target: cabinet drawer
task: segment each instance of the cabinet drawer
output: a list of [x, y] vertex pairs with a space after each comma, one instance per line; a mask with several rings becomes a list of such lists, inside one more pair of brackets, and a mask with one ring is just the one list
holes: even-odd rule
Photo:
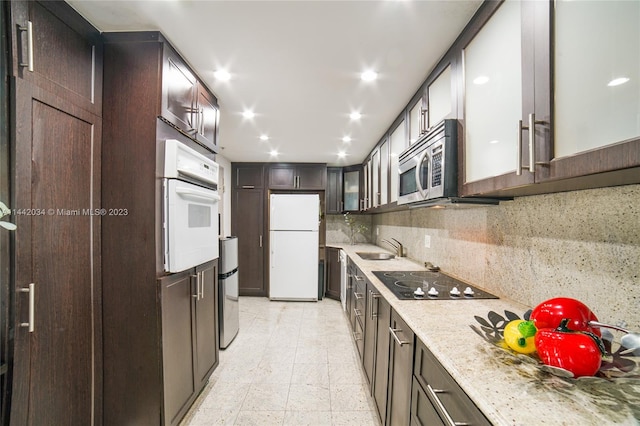
[[362, 317], [356, 314], [354, 325], [354, 337], [359, 354], [359, 355], [362, 360], [364, 349], [364, 327], [362, 323]]
[[471, 400], [422, 342], [418, 340], [416, 344], [416, 350], [414, 366], [414, 377], [416, 381], [422, 388], [423, 396], [427, 396], [442, 418], [448, 415], [454, 422], [472, 425], [491, 425]]
[[445, 426], [445, 423], [441, 419], [422, 387], [414, 377], [413, 380], [411, 407], [411, 426]]

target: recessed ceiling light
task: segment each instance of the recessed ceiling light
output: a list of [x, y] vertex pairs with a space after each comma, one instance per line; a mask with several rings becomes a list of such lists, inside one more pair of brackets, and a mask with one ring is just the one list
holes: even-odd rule
[[490, 143], [488, 144], [496, 144], [500, 142], [497, 140], [492, 140], [488, 142]]
[[245, 110], [242, 114], [244, 118], [250, 119], [254, 118], [255, 114], [253, 111], [249, 110]]
[[612, 80], [608, 83], [608, 86], [612, 87], [624, 84], [630, 80], [629, 78], [625, 77], [619, 77], [621, 78], [616, 78]]
[[346, 157], [346, 153], [345, 151], [342, 151], [338, 152], [338, 157], [340, 158], [344, 158]]
[[473, 81], [473, 83], [477, 85], [481, 85], [485, 84], [489, 81], [489, 77], [485, 76], [477, 76]]
[[227, 70], [223, 69], [218, 69], [214, 74], [214, 76], [217, 80], [222, 81], [228, 81], [231, 79], [231, 75]]
[[350, 114], [351, 121], [352, 120], [359, 120], [362, 116], [363, 115], [359, 112], [355, 111]]
[[278, 151], [274, 149], [275, 150], [271, 150], [270, 153], [271, 157], [277, 157], [278, 155]]
[[344, 136], [342, 139], [342, 141], [347, 143], [350, 142], [352, 141], [350, 140], [352, 140], [350, 136]]
[[269, 136], [265, 134], [261, 134], [263, 135], [260, 135], [259, 139], [263, 141], [267, 141], [269, 140]]
[[371, 70], [367, 70], [363, 72], [362, 72], [360, 76], [361, 80], [367, 82], [375, 81], [376, 80], [378, 75], [375, 71]]

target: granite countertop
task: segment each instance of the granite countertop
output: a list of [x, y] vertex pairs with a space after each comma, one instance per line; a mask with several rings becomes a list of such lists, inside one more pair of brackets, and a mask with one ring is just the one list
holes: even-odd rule
[[375, 245], [326, 244], [332, 247], [342, 248], [357, 266], [436, 357], [489, 420], [496, 425], [596, 425], [609, 424], [638, 425], [640, 421], [640, 378], [618, 378], [611, 380], [596, 378], [567, 379], [555, 376], [540, 369], [539, 365], [528, 356], [517, 356], [490, 343], [474, 331], [470, 326], [480, 326], [473, 316], [485, 318], [490, 310], [504, 316], [504, 311], [511, 311], [521, 317], [530, 307], [505, 298], [500, 299], [423, 301], [399, 300], [371, 271], [412, 270], [425, 270], [422, 266], [406, 258], [378, 261], [362, 260], [355, 252], [389, 252]]

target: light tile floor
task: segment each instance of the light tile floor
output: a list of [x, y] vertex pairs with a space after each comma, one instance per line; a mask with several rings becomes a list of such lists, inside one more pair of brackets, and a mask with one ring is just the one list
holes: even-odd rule
[[220, 351], [220, 363], [200, 396], [182, 422], [180, 426], [226, 425], [314, 425], [378, 426], [379, 422], [346, 317], [339, 302], [327, 299], [317, 302], [277, 302], [255, 297], [240, 297], [240, 332], [228, 349]]

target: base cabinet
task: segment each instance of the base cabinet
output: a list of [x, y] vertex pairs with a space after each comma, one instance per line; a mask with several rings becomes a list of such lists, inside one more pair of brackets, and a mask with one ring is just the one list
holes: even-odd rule
[[341, 295], [340, 291], [341, 279], [340, 249], [331, 247], [326, 247], [326, 289], [325, 296], [333, 299], [340, 300]]
[[414, 333], [393, 309], [391, 311], [391, 324], [389, 331], [391, 337], [390, 342], [389, 376], [387, 406], [386, 425], [406, 425], [410, 423], [410, 410], [413, 368], [414, 340]]
[[452, 424], [482, 426], [491, 424], [485, 417], [434, 356], [421, 341], [417, 338], [414, 368], [413, 390], [411, 404], [411, 412], [412, 424], [423, 425], [448, 425]]
[[164, 413], [164, 425], [177, 425], [191, 405], [195, 398], [204, 387], [210, 375], [218, 364], [217, 289], [217, 260], [193, 269], [159, 279], [161, 302], [162, 358]]
[[383, 422], [386, 417], [388, 384], [389, 362], [389, 352], [390, 336], [389, 329], [391, 318], [391, 308], [388, 302], [382, 296], [374, 294], [372, 295], [374, 315], [377, 321], [376, 339], [375, 346], [375, 362], [372, 389], [372, 393], [378, 412], [380, 418]]

